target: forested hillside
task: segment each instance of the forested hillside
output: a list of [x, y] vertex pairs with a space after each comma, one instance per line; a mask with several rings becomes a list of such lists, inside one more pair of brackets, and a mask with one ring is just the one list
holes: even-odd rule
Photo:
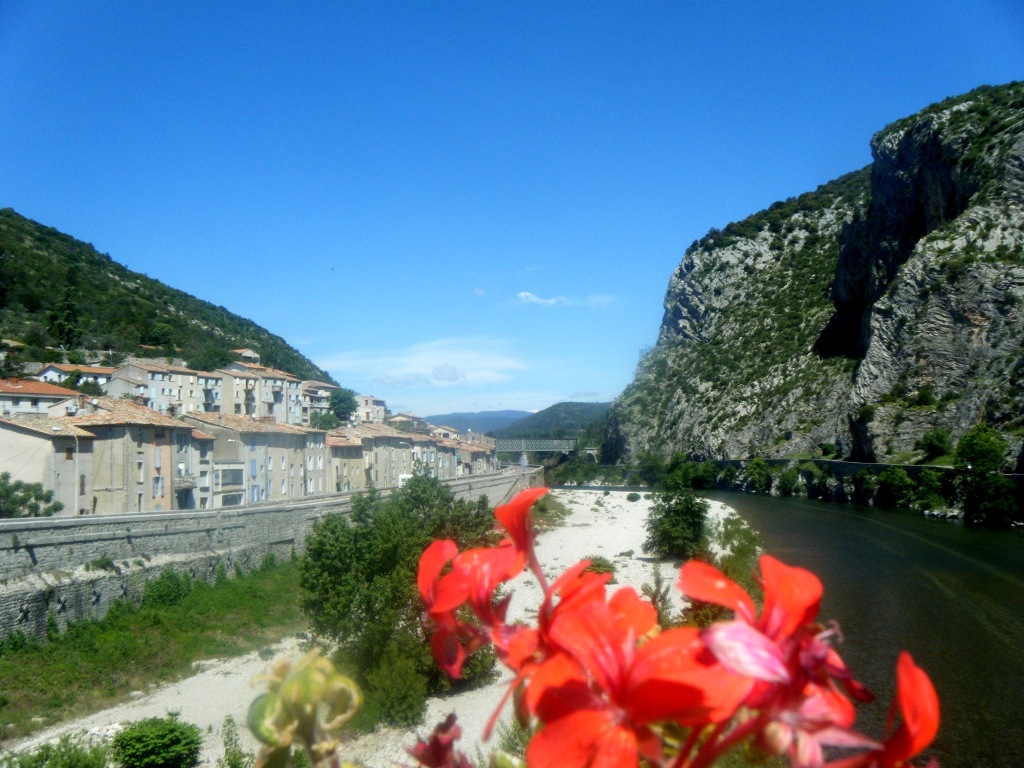
[[496, 437], [579, 437], [581, 441], [593, 446], [600, 445], [609, 403], [562, 402], [554, 405], [517, 421], [501, 429], [495, 430], [490, 434]]
[[195, 369], [212, 369], [233, 360], [229, 350], [246, 346], [259, 352], [262, 364], [285, 370], [299, 377], [332, 382], [330, 377], [280, 337], [236, 314], [125, 268], [89, 245], [54, 229], [25, 218], [9, 208], [0, 209], [0, 336], [29, 345], [21, 353], [24, 360], [55, 361], [63, 354], [50, 348], [99, 350], [109, 355], [181, 356]]

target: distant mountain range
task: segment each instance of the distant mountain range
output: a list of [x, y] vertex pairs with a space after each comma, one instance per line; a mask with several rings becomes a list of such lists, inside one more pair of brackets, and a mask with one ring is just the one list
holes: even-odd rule
[[522, 436], [543, 437], [578, 437], [585, 442], [592, 445], [599, 445], [610, 403], [563, 402], [527, 416], [509, 425], [491, 432], [494, 437], [518, 437]]
[[449, 426], [461, 432], [471, 431], [479, 433], [488, 433], [508, 426], [524, 418], [532, 415], [530, 411], [512, 410], [503, 410], [499, 411], [465, 412], [434, 415], [423, 417], [426, 421], [437, 426]]

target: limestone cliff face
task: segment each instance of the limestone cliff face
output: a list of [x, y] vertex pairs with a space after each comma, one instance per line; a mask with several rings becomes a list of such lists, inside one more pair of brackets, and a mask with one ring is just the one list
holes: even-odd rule
[[975, 91], [887, 127], [872, 139], [873, 165], [710, 234], [690, 247], [670, 280], [658, 343], [639, 365], [635, 380], [611, 407], [607, 446], [622, 458], [647, 450], [719, 457], [812, 455], [834, 446], [839, 455], [880, 460], [911, 457], [915, 443], [929, 428], [944, 427], [955, 438], [980, 419], [1001, 428], [1015, 445], [1024, 420], [1024, 314], [1024, 83]]

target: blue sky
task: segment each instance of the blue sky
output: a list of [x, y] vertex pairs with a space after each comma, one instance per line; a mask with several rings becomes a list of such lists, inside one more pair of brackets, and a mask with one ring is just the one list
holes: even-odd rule
[[825, 3], [255, 2], [61, 2], [0, 0], [0, 205], [84, 240], [128, 267], [246, 316], [283, 337], [349, 387], [420, 414], [511, 408], [537, 410], [563, 400], [612, 400], [630, 380], [641, 351], [656, 341], [665, 288], [687, 245], [708, 231], [870, 163], [870, 135], [895, 119], [973, 87], [1024, 78], [1024, 5], [1017, 0]]

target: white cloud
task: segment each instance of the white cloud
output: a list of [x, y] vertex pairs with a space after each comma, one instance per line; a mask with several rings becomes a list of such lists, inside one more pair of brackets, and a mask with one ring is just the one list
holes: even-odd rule
[[517, 298], [523, 303], [530, 304], [545, 305], [549, 306], [569, 304], [569, 300], [567, 298], [560, 296], [546, 299], [542, 298], [531, 292], [525, 291], [517, 293]]
[[485, 337], [465, 337], [463, 338], [441, 339], [394, 350], [365, 350], [340, 353], [318, 360], [317, 364], [343, 380], [357, 377], [366, 382], [394, 388], [405, 389], [413, 387], [444, 387], [458, 384], [477, 385], [506, 381], [517, 371], [527, 370], [526, 364], [517, 357], [505, 351], [509, 344], [504, 340]]
[[521, 303], [546, 306], [584, 306], [596, 309], [604, 309], [618, 302], [618, 298], [608, 295], [592, 295], [583, 300], [575, 299], [563, 296], [557, 296], [550, 298], [543, 298], [529, 291], [521, 291], [515, 296]]

